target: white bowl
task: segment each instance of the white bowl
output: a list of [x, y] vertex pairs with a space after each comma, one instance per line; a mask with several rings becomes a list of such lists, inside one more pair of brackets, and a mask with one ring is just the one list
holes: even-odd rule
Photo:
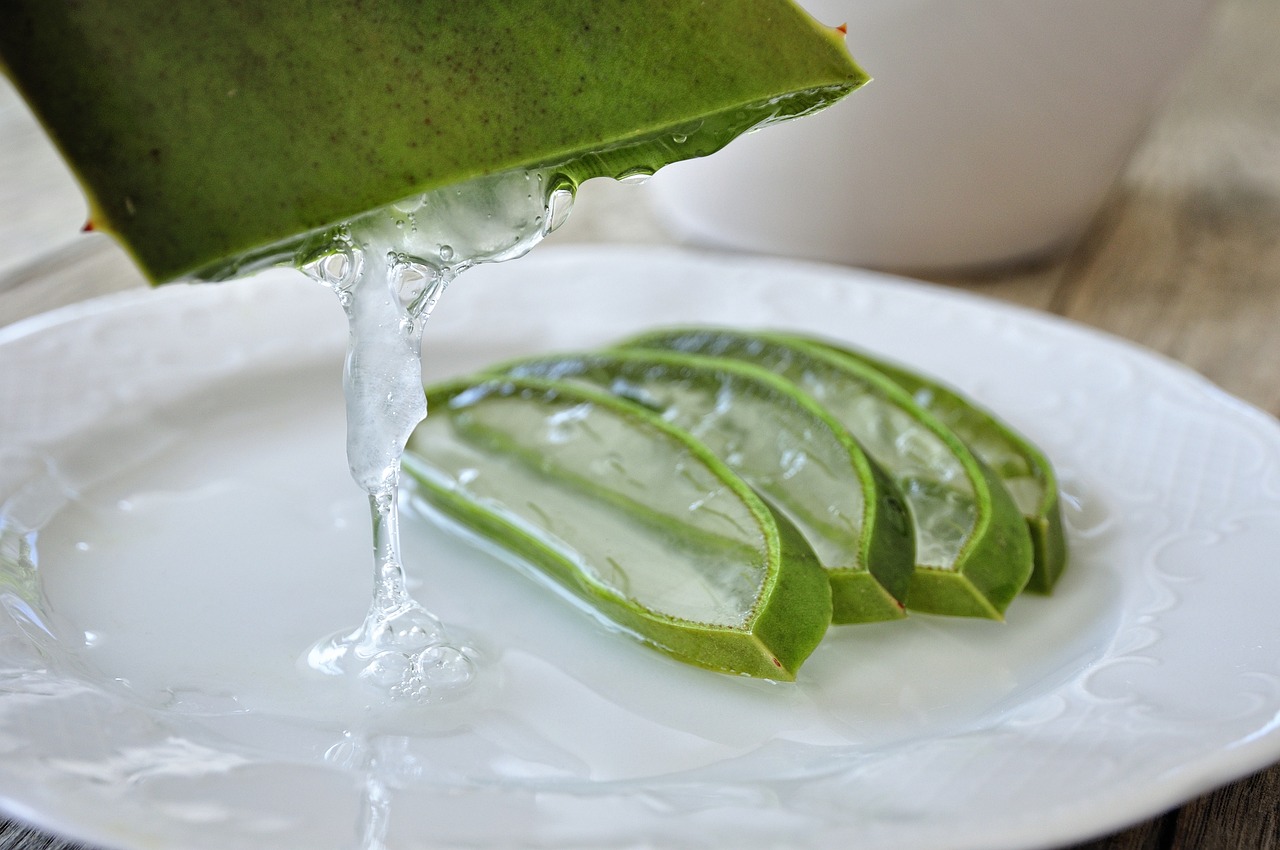
[[1204, 29], [1213, 0], [801, 0], [816, 17], [829, 25], [847, 21], [849, 49], [875, 79], [826, 113], [744, 137], [709, 159], [669, 166], [652, 183], [659, 214], [677, 234], [693, 242], [883, 268], [940, 270], [1008, 263], [1045, 254], [1072, 242], [1095, 213], [1161, 98]]

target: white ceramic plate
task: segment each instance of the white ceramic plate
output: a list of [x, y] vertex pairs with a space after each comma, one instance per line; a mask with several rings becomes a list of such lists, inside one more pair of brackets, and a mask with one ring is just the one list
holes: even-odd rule
[[1270, 602], [1280, 597], [1280, 426], [1182, 368], [1118, 341], [1051, 318], [914, 283], [844, 269], [665, 252], [549, 249], [517, 263], [474, 270], [457, 283], [427, 329], [428, 374], [435, 379], [520, 353], [593, 346], [655, 324], [703, 322], [797, 328], [851, 342], [919, 366], [981, 399], [1044, 447], [1062, 475], [1073, 562], [1053, 598], [1019, 598], [1003, 624], [917, 616], [903, 622], [833, 629], [794, 685], [770, 685], [690, 669], [609, 632], [524, 576], [416, 520], [406, 521], [405, 558], [426, 604], [480, 643], [489, 669], [474, 700], [446, 709], [365, 710], [360, 696], [300, 674], [294, 660], [313, 638], [358, 621], [368, 601], [366, 516], [343, 461], [340, 367], [346, 328], [329, 292], [283, 271], [240, 283], [132, 293], [62, 310], [0, 332], [0, 806], [14, 815], [103, 845], [172, 850], [390, 848], [1033, 848], [1085, 838], [1145, 817], [1280, 758], [1280, 626]]

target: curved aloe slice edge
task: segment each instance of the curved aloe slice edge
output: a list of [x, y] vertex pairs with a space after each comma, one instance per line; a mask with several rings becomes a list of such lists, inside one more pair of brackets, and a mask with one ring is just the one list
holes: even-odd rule
[[[582, 568], [567, 553], [502, 515], [492, 504], [473, 498], [462, 488], [442, 477], [431, 461], [432, 448], [422, 429], [411, 439], [403, 466], [418, 485], [421, 496], [447, 517], [492, 542], [559, 585], [614, 624], [651, 645], [682, 660], [720, 671], [781, 680], [793, 680], [797, 669], [819, 643], [831, 619], [831, 592], [825, 573], [807, 544], [791, 524], [776, 514], [704, 447], [645, 411], [603, 394], [552, 381], [504, 380], [481, 384], [471, 381], [454, 382], [428, 389], [429, 423], [451, 414], [450, 402], [462, 393], [474, 393], [479, 404], [490, 394], [509, 394], [523, 390], [586, 402], [609, 415], [622, 417], [658, 440], [671, 440], [710, 472], [754, 515], [766, 540], [767, 573], [754, 606], [740, 628], [695, 622], [648, 609]], [[600, 497], [589, 488], [576, 482], [585, 500]]]
[[[976, 445], [975, 432], [979, 430], [995, 435], [1023, 460], [1040, 490], [1034, 510], [1022, 510], [1031, 537], [1034, 554], [1033, 570], [1026, 589], [1038, 593], [1050, 593], [1066, 567], [1067, 555], [1056, 473], [1044, 453], [1028, 439], [1002, 420], [953, 389], [904, 367], [828, 341], [799, 336], [795, 338], [826, 347], [839, 354], [862, 362], [881, 372], [908, 391], [927, 409], [933, 412], [972, 447]], [[1005, 479], [998, 467], [993, 467], [998, 478]], [[921, 401], [922, 391], [929, 396], [930, 401]], [[975, 453], [982, 457], [981, 449], [975, 448]]]

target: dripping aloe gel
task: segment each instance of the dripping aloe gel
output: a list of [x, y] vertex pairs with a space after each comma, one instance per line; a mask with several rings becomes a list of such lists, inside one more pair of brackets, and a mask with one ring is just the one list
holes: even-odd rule
[[401, 457], [412, 431], [427, 416], [420, 357], [423, 328], [441, 295], [456, 276], [474, 264], [519, 258], [568, 215], [573, 191], [546, 171], [514, 171], [422, 195], [365, 215], [327, 235], [317, 258], [302, 262], [304, 272], [335, 291], [349, 322], [349, 343], [343, 377], [347, 411], [347, 456], [352, 478], [368, 494], [373, 527], [374, 571], [372, 604], [359, 627], [321, 640], [305, 655], [306, 666], [322, 673], [349, 677], [389, 698], [433, 702], [463, 692], [476, 676], [477, 651], [454, 640], [438, 619], [409, 594], [399, 546], [398, 495]]

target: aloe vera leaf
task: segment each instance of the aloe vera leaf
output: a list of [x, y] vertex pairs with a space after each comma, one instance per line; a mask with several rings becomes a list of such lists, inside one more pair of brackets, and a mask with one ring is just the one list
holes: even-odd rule
[[975, 403], [958, 391], [904, 367], [828, 341], [803, 338], [871, 366], [911, 393], [914, 399], [952, 429], [1000, 478], [1023, 514], [1032, 540], [1034, 555], [1033, 571], [1026, 589], [1040, 593], [1051, 593], [1067, 564], [1067, 549], [1062, 519], [1057, 478], [1052, 464], [1037, 446], [994, 414]]
[[603, 393], [555, 381], [505, 379], [476, 382], [460, 381], [427, 390], [431, 413], [412, 436], [403, 464], [423, 498], [451, 521], [493, 543], [566, 590], [617, 627], [684, 661], [727, 672], [789, 681], [822, 638], [831, 616], [831, 594], [826, 575], [812, 550], [789, 521], [773, 512], [747, 485], [697, 441], [647, 411]]
[[827, 412], [795, 386], [749, 363], [669, 352], [626, 349], [582, 354], [564, 354], [523, 360], [495, 367], [495, 372], [589, 385], [647, 408], [702, 442], [799, 529], [818, 555], [832, 583], [834, 623], [872, 622], [901, 618], [914, 561], [914, 537], [908, 510], [896, 485]]
[[430, 190], [509, 170], [557, 165], [570, 185], [595, 176], [618, 176], [713, 152], [750, 127], [823, 108], [866, 81], [834, 29], [821, 26], [787, 0], [466, 0], [263, 0], [257, 3], [85, 0], [9, 0], [0, 27], [0, 61], [59, 146], [89, 194], [93, 226], [117, 235], [152, 280], [193, 274], [216, 279], [237, 258]]
[[906, 600], [909, 609], [929, 613], [1001, 619], [1009, 603], [1026, 586], [1032, 567], [1031, 539], [1015, 503], [998, 479], [948, 427], [914, 401], [907, 392], [879, 372], [817, 345], [799, 342], [787, 335], [717, 329], [678, 329], [648, 333], [625, 343], [627, 347], [656, 348], [747, 360], [799, 385], [829, 411], [897, 481], [909, 504], [916, 529], [916, 566]]

